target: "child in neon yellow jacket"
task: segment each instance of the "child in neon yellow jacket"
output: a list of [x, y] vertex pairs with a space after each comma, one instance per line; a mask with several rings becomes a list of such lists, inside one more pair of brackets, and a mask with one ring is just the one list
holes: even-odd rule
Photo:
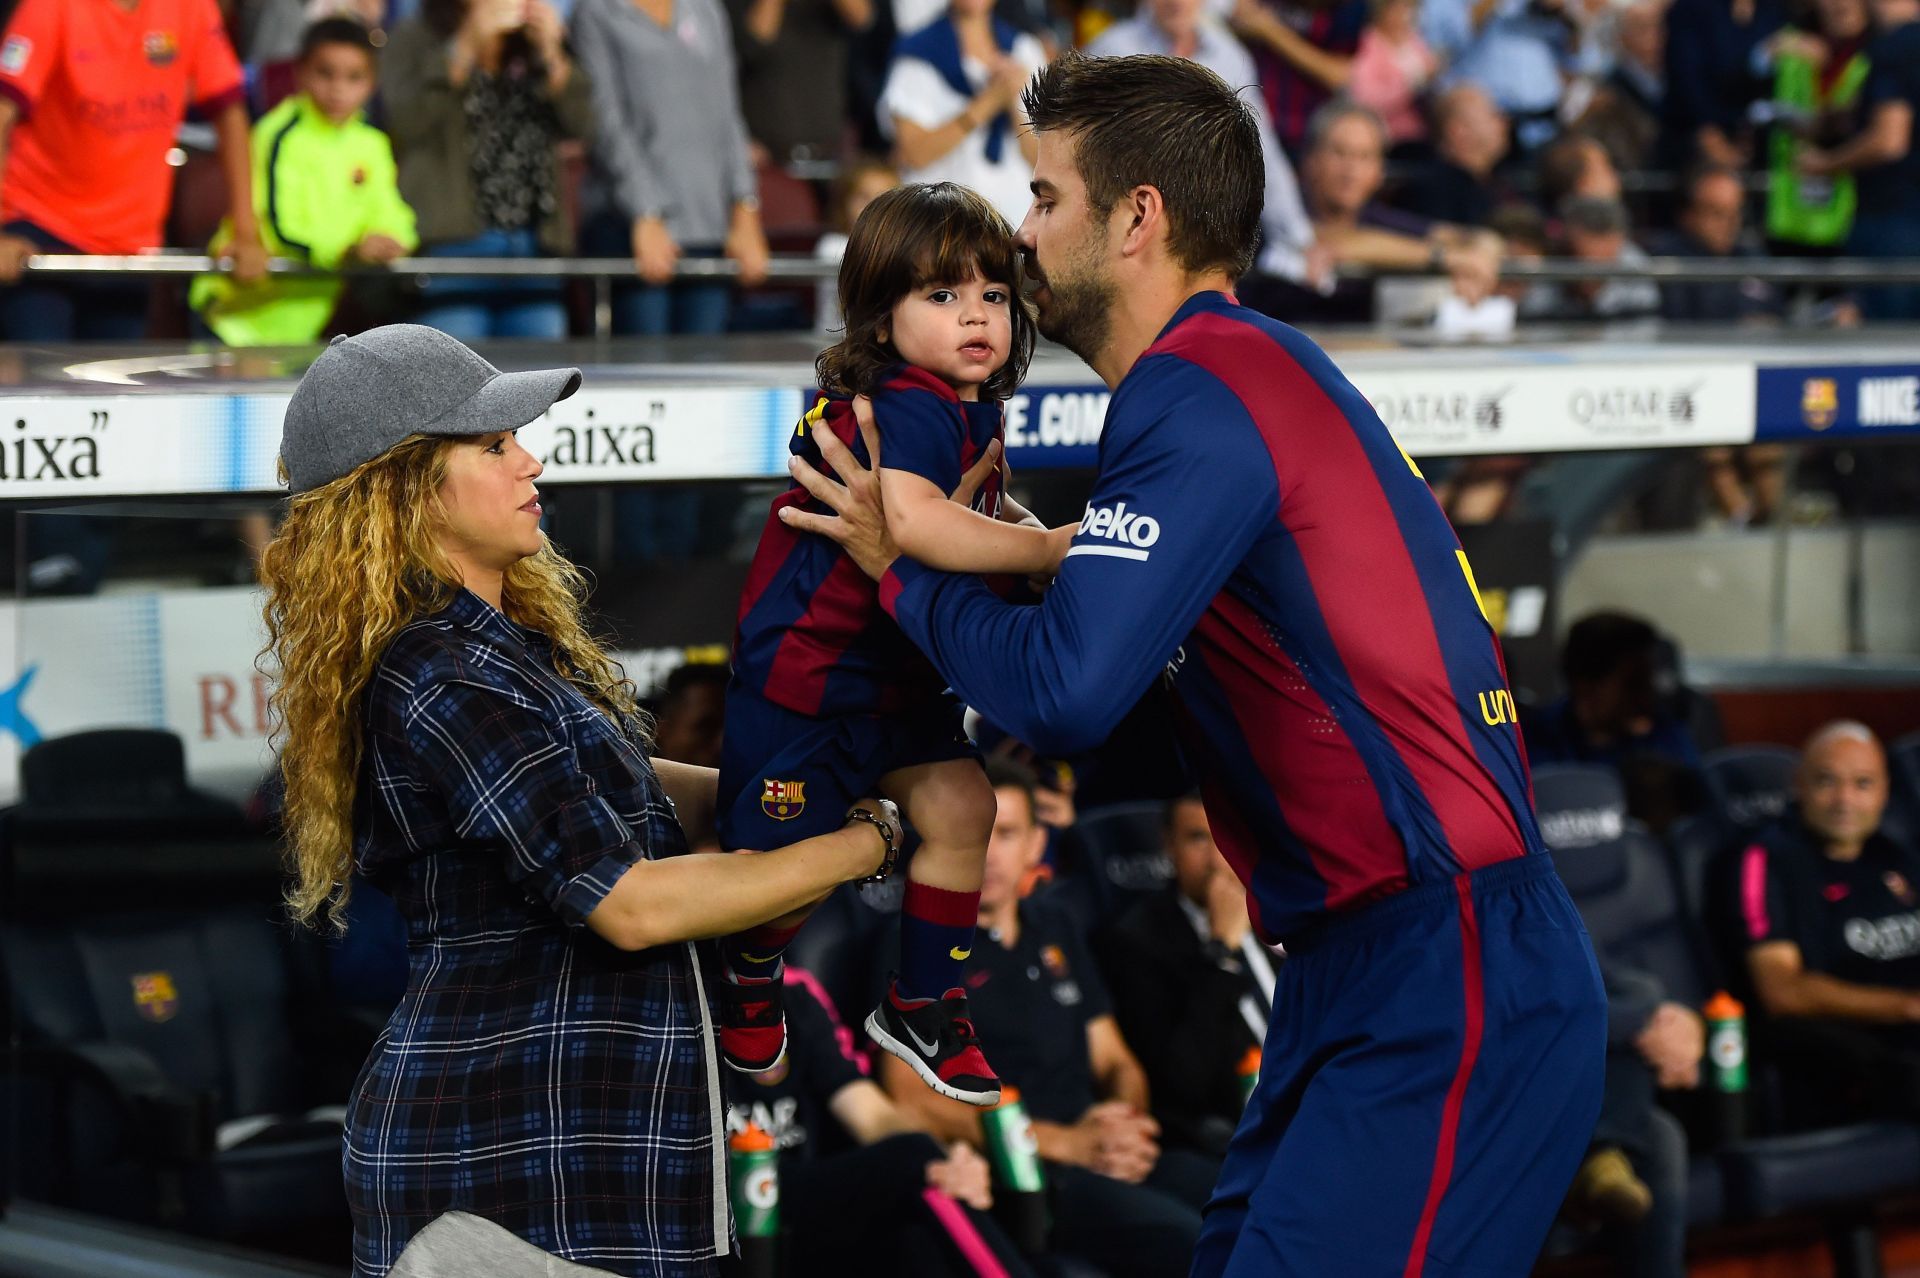
[[[363, 108], [374, 92], [377, 74], [374, 47], [366, 28], [351, 18], [329, 18], [311, 25], [303, 39], [298, 72], [299, 91], [262, 117], [252, 129], [254, 198], [264, 240], [272, 256], [306, 261], [323, 269], [355, 262], [383, 264], [405, 255], [418, 245], [414, 214], [400, 194], [389, 138], [363, 119]], [[222, 341], [235, 346], [312, 343], [324, 332], [342, 290], [339, 279], [273, 276], [251, 286], [238, 285], [225, 273], [196, 277], [190, 293], [190, 303]], [[218, 257], [231, 232], [223, 222], [208, 251]]]

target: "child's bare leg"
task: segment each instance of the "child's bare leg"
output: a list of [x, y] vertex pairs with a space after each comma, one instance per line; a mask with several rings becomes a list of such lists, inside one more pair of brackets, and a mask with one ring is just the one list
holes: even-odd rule
[[936, 999], [961, 984], [961, 972], [972, 947], [986, 850], [995, 814], [995, 794], [976, 760], [957, 759], [900, 769], [882, 778], [881, 789], [901, 806], [922, 841], [910, 861], [901, 917], [901, 949], [897, 996], [903, 1000]]

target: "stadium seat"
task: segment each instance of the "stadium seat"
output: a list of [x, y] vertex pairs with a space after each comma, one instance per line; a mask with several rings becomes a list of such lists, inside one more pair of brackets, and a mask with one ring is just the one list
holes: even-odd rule
[[1547, 765], [1534, 771], [1534, 791], [1543, 833], [1561, 875], [1597, 946], [1618, 962], [1659, 976], [1675, 1000], [1697, 1008], [1710, 996], [1700, 937], [1685, 911], [1668, 861], [1651, 835], [1626, 817], [1625, 793], [1616, 775], [1608, 768], [1586, 765]]
[[887, 972], [873, 969], [892, 959], [879, 953], [879, 939], [899, 906], [896, 892], [890, 902], [875, 903], [870, 888], [864, 896], [859, 885], [843, 884], [817, 909], [787, 948], [789, 962], [811, 973], [831, 997], [844, 1019], [857, 1020], [871, 1010], [873, 993], [884, 982]]
[[340, 1123], [350, 1081], [374, 1034], [365, 1024], [330, 1019], [319, 943], [289, 934], [279, 919], [277, 864], [273, 844], [249, 831], [238, 809], [186, 788], [179, 742], [160, 732], [109, 732], [45, 742], [22, 759], [23, 800], [0, 824], [12, 873], [0, 934], [0, 960], [20, 1047], [2, 1084], [31, 1120], [21, 1137], [17, 1188], [24, 1196], [222, 1238], [281, 1244], [292, 1238], [337, 1236], [346, 1224], [339, 1169]]
[[1758, 828], [1781, 815], [1791, 803], [1794, 777], [1799, 764], [1799, 751], [1779, 745], [1747, 745], [1727, 747], [1710, 752], [1703, 761], [1708, 784], [1723, 818], [1742, 831]]
[[1112, 922], [1138, 901], [1164, 888], [1173, 878], [1172, 864], [1165, 852], [1163, 834], [1165, 803], [1158, 801], [1117, 804], [1083, 815], [1073, 829], [1085, 861], [1085, 870], [1101, 921]]
[[1897, 739], [1888, 746], [1890, 785], [1889, 813], [1895, 815], [1902, 830], [1909, 838], [1920, 838], [1920, 731]]

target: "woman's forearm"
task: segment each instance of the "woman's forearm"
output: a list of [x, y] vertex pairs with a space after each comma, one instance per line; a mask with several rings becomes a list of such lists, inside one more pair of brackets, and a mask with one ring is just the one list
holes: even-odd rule
[[756, 853], [698, 853], [639, 862], [629, 868], [586, 920], [588, 926], [613, 945], [628, 950], [732, 934], [767, 922], [826, 894], [837, 885], [873, 872], [880, 865], [885, 847], [877, 831], [864, 824], [857, 824], [771, 851]]

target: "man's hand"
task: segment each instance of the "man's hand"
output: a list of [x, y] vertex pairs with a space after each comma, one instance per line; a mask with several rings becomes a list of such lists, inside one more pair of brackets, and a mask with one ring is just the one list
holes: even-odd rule
[[[979, 490], [998, 469], [1007, 475], [1002, 460], [1002, 443], [996, 439], [989, 443], [975, 463], [963, 476], [959, 484], [950, 494], [950, 499], [959, 504], [970, 507]], [[862, 396], [855, 401], [856, 419], [864, 423], [872, 421], [870, 403]]]
[[236, 238], [228, 247], [227, 251], [232, 263], [231, 270], [232, 279], [241, 284], [253, 284], [265, 278], [270, 257], [267, 250], [261, 240], [256, 236], [249, 239]]
[[39, 251], [38, 246], [31, 240], [16, 235], [0, 235], [0, 283], [11, 284], [17, 282], [25, 270], [29, 258]]
[[385, 234], [373, 233], [363, 237], [354, 248], [353, 253], [356, 258], [365, 263], [376, 265], [386, 265], [406, 255], [408, 249], [399, 241]]
[[810, 495], [837, 512], [830, 516], [783, 506], [779, 516], [790, 528], [822, 535], [839, 544], [867, 575], [878, 581], [900, 554], [887, 528], [877, 473], [880, 460], [880, 442], [868, 398], [861, 396], [853, 400], [856, 419], [874, 465], [873, 470], [865, 469], [831, 431], [816, 432], [814, 439], [824, 462], [839, 480], [821, 473], [802, 458], [793, 458], [789, 470]]
[[1157, 1122], [1124, 1102], [1110, 1101], [1092, 1106], [1077, 1124], [1089, 1130], [1092, 1140], [1090, 1168], [1101, 1174], [1130, 1183], [1138, 1183], [1152, 1171], [1159, 1154]]
[[928, 1163], [925, 1169], [927, 1186], [943, 1192], [961, 1203], [981, 1211], [991, 1210], [992, 1204], [990, 1165], [972, 1146], [962, 1142], [952, 1142], [945, 1159]]
[[1475, 241], [1445, 248], [1442, 255], [1445, 268], [1451, 278], [1454, 290], [1468, 304], [1476, 304], [1492, 294], [1499, 281], [1500, 252], [1487, 243]]
[[1236, 875], [1217, 867], [1209, 880], [1206, 900], [1210, 934], [1229, 949], [1237, 952], [1251, 926], [1244, 887]]
[[1676, 1003], [1668, 1002], [1659, 1005], [1635, 1041], [1636, 1048], [1654, 1069], [1659, 1086], [1666, 1089], [1691, 1089], [1699, 1085], [1700, 1064], [1705, 1048], [1705, 1025], [1698, 1014]]
[[1828, 176], [1838, 171], [1829, 152], [1820, 148], [1808, 146], [1802, 149], [1796, 158], [1795, 167], [1801, 173], [1808, 176]]

